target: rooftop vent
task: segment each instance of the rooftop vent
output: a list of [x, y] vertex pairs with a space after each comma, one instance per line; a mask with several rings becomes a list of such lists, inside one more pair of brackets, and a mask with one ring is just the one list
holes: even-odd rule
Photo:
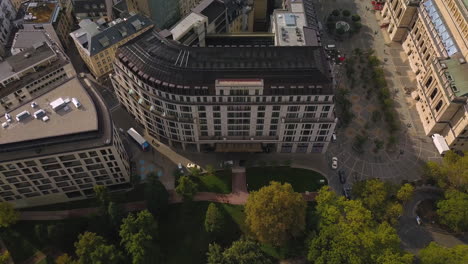
[[465, 64], [466, 62], [467, 61], [463, 58], [459, 58], [459, 60], [458, 60], [460, 64]]
[[447, 69], [447, 65], [445, 63], [441, 63], [442, 70], [443, 69]]
[[30, 58], [31, 56], [32, 55], [28, 52], [24, 54], [24, 58]]

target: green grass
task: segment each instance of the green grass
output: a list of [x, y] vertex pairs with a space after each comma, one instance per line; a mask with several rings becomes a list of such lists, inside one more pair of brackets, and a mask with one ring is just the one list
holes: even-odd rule
[[243, 206], [220, 204], [217, 205], [225, 212], [226, 220], [225, 227], [221, 235], [216, 238], [205, 232], [204, 227], [204, 221], [206, 210], [209, 204], [208, 202], [195, 202], [197, 203], [175, 204], [170, 206], [165, 216], [160, 221], [159, 225], [161, 246], [166, 258], [162, 263], [171, 264], [187, 263], [198, 264], [206, 264], [206, 254], [209, 243], [215, 241], [224, 247], [229, 246], [232, 242], [240, 237], [244, 224], [244, 219]]
[[320, 183], [320, 180], [325, 180], [325, 184], [327, 182], [326, 178], [321, 175], [320, 173], [310, 170], [296, 168], [284, 167], [254, 167], [246, 169], [247, 177], [248, 190], [253, 191], [257, 190], [264, 186], [269, 185], [269, 181], [277, 181], [283, 183], [287, 182], [291, 184], [293, 188], [296, 192], [315, 191], [321, 188], [324, 184]]
[[216, 171], [215, 175], [211, 175], [205, 174], [201, 176], [198, 182], [199, 186], [199, 191], [203, 192], [207, 192], [224, 193], [224, 194], [231, 193], [232, 189], [232, 172], [229, 170], [223, 170], [221, 171]]

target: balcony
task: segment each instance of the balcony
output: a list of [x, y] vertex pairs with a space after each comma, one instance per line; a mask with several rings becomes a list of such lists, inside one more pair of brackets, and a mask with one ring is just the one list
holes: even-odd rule
[[336, 118], [287, 118], [283, 117], [282, 120], [283, 123], [332, 123], [336, 122]]

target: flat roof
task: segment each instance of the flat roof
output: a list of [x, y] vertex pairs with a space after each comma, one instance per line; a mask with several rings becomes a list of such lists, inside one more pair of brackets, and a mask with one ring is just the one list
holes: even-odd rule
[[19, 30], [15, 35], [12, 46], [12, 49], [21, 48], [19, 49], [29, 48], [33, 46], [34, 44], [48, 41], [44, 30]]
[[[94, 131], [98, 129], [98, 122], [96, 109], [92, 100], [77, 78], [73, 78], [54, 89], [33, 100], [38, 106], [32, 109], [31, 104], [32, 100], [9, 113], [13, 120], [8, 127], [4, 129], [0, 129], [0, 145], [40, 139], [44, 138], [61, 136], [85, 132]], [[70, 110], [61, 109], [56, 112], [51, 107], [49, 103], [61, 97], [65, 99], [69, 97], [70, 101], [67, 105]], [[41, 109], [44, 110], [49, 118], [47, 122], [34, 118], [33, 113]], [[16, 115], [26, 110], [30, 112], [30, 116], [24, 120], [19, 122], [15, 120]], [[82, 105], [80, 108], [76, 108], [71, 101], [72, 98], [77, 98]], [[3, 115], [0, 119], [0, 123], [7, 122]]]
[[36, 47], [31, 47], [15, 55], [8, 57], [4, 61], [0, 63], [0, 82], [1, 82], [15, 74], [32, 67], [37, 64], [43, 61], [56, 57], [55, 51], [46, 43], [41, 44], [37, 43]]
[[281, 10], [276, 10], [274, 13], [276, 25], [275, 24], [276, 36], [279, 46], [304, 46], [305, 44], [304, 27], [307, 26], [304, 12], [301, 13]]
[[196, 13], [192, 12], [177, 23], [174, 27], [170, 29], [171, 34], [172, 32], [173, 39], [177, 40], [179, 39], [191, 29], [193, 28], [195, 24], [205, 22], [206, 18], [203, 16]]
[[48, 23], [53, 21], [56, 9], [59, 8], [58, 3], [56, 2], [29, 2], [25, 4], [26, 6], [25, 10], [24, 23]]

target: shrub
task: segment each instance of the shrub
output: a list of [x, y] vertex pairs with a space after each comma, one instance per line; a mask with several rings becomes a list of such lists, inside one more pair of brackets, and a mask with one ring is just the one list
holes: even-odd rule
[[353, 20], [351, 21], [357, 22], [361, 20], [360, 16], [356, 14], [354, 15], [352, 15], [351, 19]]
[[332, 11], [332, 15], [336, 17], [340, 15], [340, 11], [336, 9]]
[[350, 11], [348, 10], [343, 10], [342, 13], [343, 16], [348, 17], [351, 15]]
[[341, 27], [337, 29], [336, 32], [338, 35], [343, 35], [345, 32], [345, 30]]

